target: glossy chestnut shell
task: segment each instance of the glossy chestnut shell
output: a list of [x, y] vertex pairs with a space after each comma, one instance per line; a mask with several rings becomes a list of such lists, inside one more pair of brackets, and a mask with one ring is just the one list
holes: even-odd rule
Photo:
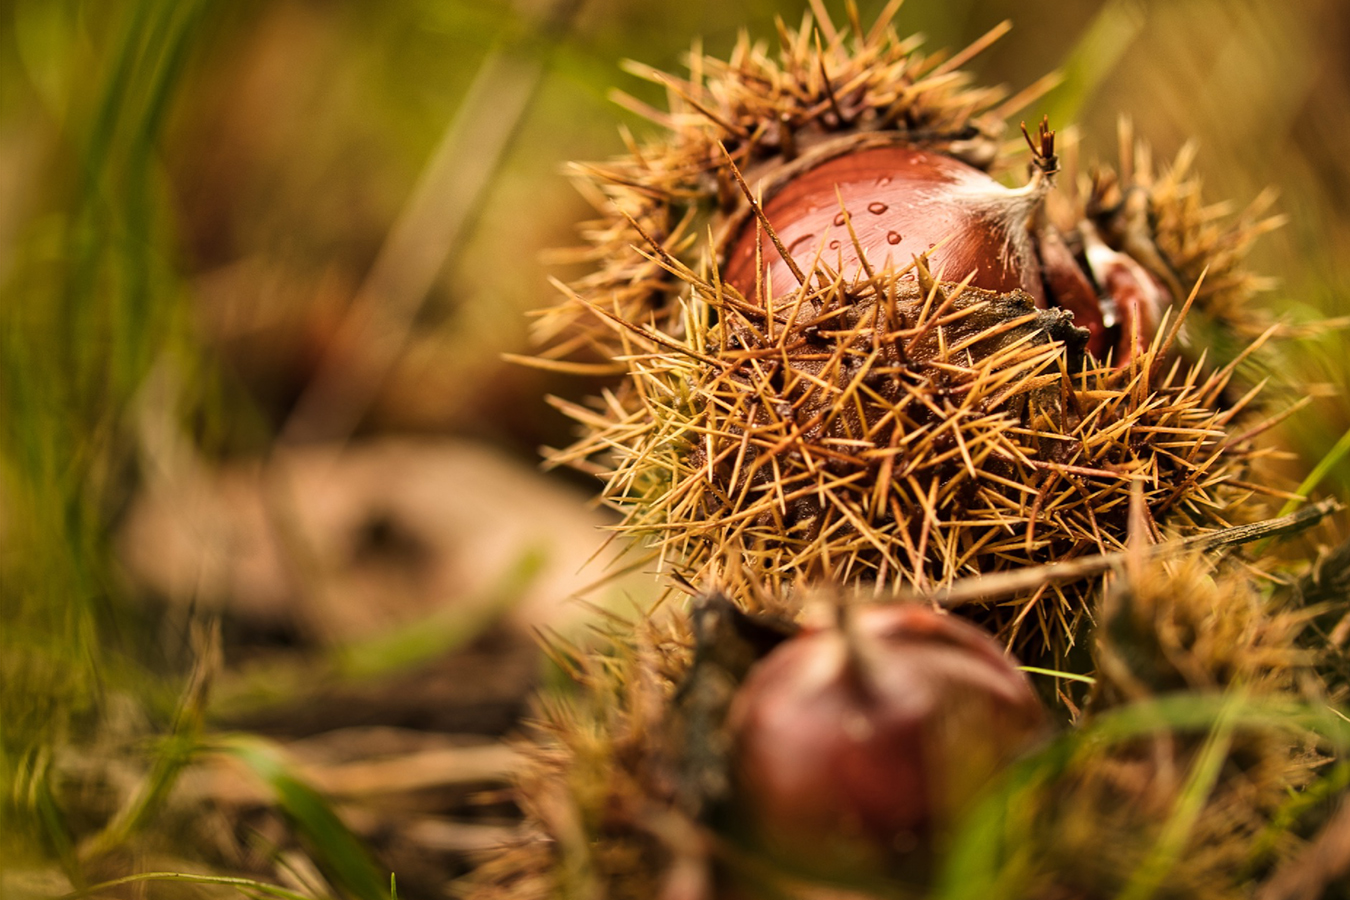
[[[764, 203], [764, 212], [779, 238], [803, 272], [810, 272], [816, 259], [848, 278], [860, 271], [859, 246], [872, 267], [905, 266], [915, 257], [929, 252], [929, 267], [947, 281], [960, 281], [973, 272], [973, 286], [1000, 292], [1023, 289], [1044, 306], [1040, 269], [1027, 223], [1040, 198], [1035, 191], [1007, 189], [982, 171], [952, 157], [907, 145], [873, 147], [836, 157], [795, 176]], [[728, 248], [722, 279], [749, 297], [756, 296], [756, 243], [768, 274], [767, 285], [776, 299], [787, 296], [799, 286], [794, 273], [752, 219]], [[846, 214], [858, 239], [856, 246], [847, 227]]]
[[[1086, 223], [1074, 242], [1087, 248], [1076, 256], [1059, 230], [1048, 222], [1041, 209], [1055, 166], [1053, 157], [1036, 157], [1042, 168], [1024, 188], [1006, 188], [983, 171], [944, 153], [905, 144], [859, 148], [809, 167], [775, 186], [763, 203], [763, 213], [782, 251], [756, 216], [747, 215], [731, 228], [725, 243], [721, 280], [757, 303], [789, 299], [800, 288], [799, 273], [815, 288], [811, 275], [821, 268], [849, 283], [882, 268], [907, 266], [915, 257], [926, 256], [928, 268], [948, 283], [969, 279], [972, 286], [1000, 293], [1026, 292], [1039, 307], [1061, 307], [1073, 313], [1075, 325], [1089, 331], [1088, 350], [1096, 359], [1122, 366], [1154, 336], [1163, 311], [1173, 300], [1165, 286], [1128, 255], [1105, 247]], [[1043, 145], [1052, 153], [1053, 134], [1042, 128]], [[783, 258], [784, 249], [798, 271]]]
[[990, 636], [972, 625], [924, 607], [890, 605], [853, 611], [848, 627], [809, 630], [777, 647], [750, 673], [733, 702], [727, 721], [733, 742], [736, 813], [764, 851], [799, 868], [826, 874], [878, 871], [933, 845], [934, 839], [959, 816], [1002, 765], [1044, 733], [1047, 715], [1028, 681]]

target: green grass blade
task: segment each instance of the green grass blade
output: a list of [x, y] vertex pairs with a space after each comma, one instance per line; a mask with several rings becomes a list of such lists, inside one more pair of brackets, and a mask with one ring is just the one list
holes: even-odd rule
[[1090, 676], [1052, 669], [1033, 666], [1018, 666], [1019, 670], [1027, 673], [1051, 676], [1058, 678], [1090, 684], [1096, 684], [1096, 679]]
[[323, 796], [292, 773], [275, 748], [258, 738], [237, 738], [225, 744], [223, 749], [240, 760], [272, 790], [278, 804], [304, 837], [321, 869], [334, 884], [360, 900], [388, 900], [384, 886], [384, 878], [371, 859], [364, 845], [341, 821]]
[[524, 549], [519, 556], [506, 570], [497, 584], [491, 586], [484, 601], [464, 605], [468, 612], [448, 609], [366, 640], [340, 647], [335, 654], [336, 668], [341, 677], [354, 680], [374, 678], [432, 660], [466, 645], [521, 602], [547, 564], [547, 553], [543, 548], [530, 546]]
[[315, 900], [306, 895], [271, 884], [247, 878], [172, 872], [146, 872], [115, 879], [88, 886], [61, 896], [55, 900], [76, 900], [97, 895], [125, 885], [150, 882], [165, 882], [187, 884], [217, 885], [233, 887], [241, 892], [251, 896], [259, 895], [284, 900]]
[[1180, 862], [1205, 805], [1218, 783], [1219, 776], [1232, 744], [1233, 726], [1221, 712], [1220, 720], [1207, 738], [1173, 810], [1155, 844], [1118, 896], [1118, 900], [1148, 900], [1155, 895], [1166, 877]]
[[1228, 757], [1219, 752], [1228, 736], [1244, 731], [1276, 729], [1321, 739], [1323, 747], [1335, 753], [1350, 745], [1350, 723], [1327, 706], [1265, 698], [1236, 698], [1222, 694], [1185, 693], [1161, 697], [1112, 710], [1091, 720], [1079, 729], [1065, 732], [1036, 752], [1017, 762], [968, 814], [952, 840], [935, 883], [934, 897], [940, 900], [984, 900], [1026, 896], [1025, 878], [1035, 875], [1025, 859], [1009, 858], [1014, 848], [1024, 846], [1025, 829], [1033, 825], [1024, 818], [1038, 807], [1037, 793], [1049, 789], [1083, 747], [1124, 743], [1159, 732], [1207, 734], [1209, 738], [1163, 835], [1150, 852], [1147, 870], [1139, 872], [1133, 898], [1143, 897], [1160, 872], [1164, 875], [1208, 796], [1215, 768]]
[[1300, 484], [1295, 492], [1302, 499], [1289, 499], [1280, 510], [1280, 515], [1286, 515], [1298, 508], [1327, 476], [1333, 470], [1350, 454], [1350, 429], [1347, 429], [1333, 446], [1318, 462]]
[[1061, 67], [1062, 80], [1045, 98], [1041, 105], [1053, 128], [1063, 127], [1080, 120], [1082, 111], [1095, 92], [1111, 73], [1143, 28], [1145, 21], [1144, 10], [1136, 0], [1110, 0], [1101, 9], [1079, 39]]

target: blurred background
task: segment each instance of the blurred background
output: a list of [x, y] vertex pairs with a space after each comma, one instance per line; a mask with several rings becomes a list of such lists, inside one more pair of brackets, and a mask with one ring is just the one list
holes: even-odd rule
[[[486, 848], [514, 834], [516, 813], [502, 790], [531, 690], [560, 675], [538, 648], [539, 633], [581, 636], [599, 614], [649, 604], [659, 585], [637, 570], [575, 600], [615, 557], [586, 477], [538, 470], [538, 448], [569, 439], [544, 395], [583, 398], [594, 385], [502, 361], [530, 350], [527, 312], [555, 302], [547, 277], [576, 274], [547, 255], [571, 244], [588, 208], [561, 172], [564, 162], [621, 153], [620, 125], [647, 136], [655, 129], [609, 101], [613, 87], [660, 106], [660, 91], [620, 70], [624, 57], [680, 73], [692, 42], [725, 56], [741, 31], [771, 41], [777, 16], [798, 24], [806, 0], [385, 0], [379, 4], [310, 0], [0, 0], [0, 811], [0, 896], [55, 896], [129, 877], [114, 893], [229, 892], [221, 876], [258, 879], [310, 896], [388, 897], [391, 869], [408, 896], [442, 896]], [[1350, 313], [1350, 6], [1340, 0], [908, 0], [898, 29], [927, 35], [927, 48], [962, 46], [1009, 18], [1015, 29], [970, 66], [979, 80], [1020, 89], [1055, 68], [1065, 80], [1024, 114], [1079, 129], [1083, 158], [1114, 162], [1121, 116], [1164, 162], [1195, 140], [1207, 198], [1242, 208], [1271, 186], [1289, 223], [1257, 247], [1253, 267], [1275, 278], [1265, 302], [1291, 322]], [[1343, 331], [1286, 341], [1274, 354], [1275, 401], [1315, 396], [1279, 435], [1291, 485], [1326, 460], [1328, 492], [1350, 488], [1340, 437], [1350, 423]], [[193, 887], [147, 878], [164, 871], [194, 876]], [[861, 0], [866, 23], [884, 4]]]

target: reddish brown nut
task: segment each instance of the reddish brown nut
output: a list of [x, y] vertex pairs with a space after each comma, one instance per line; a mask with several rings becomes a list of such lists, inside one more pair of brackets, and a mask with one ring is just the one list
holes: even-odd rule
[[1123, 366], [1154, 337], [1165, 309], [1173, 302], [1172, 292], [1133, 257], [1104, 243], [1085, 219], [1070, 232], [1083, 253], [1077, 258], [1041, 208], [1058, 166], [1052, 131], [1042, 122], [1039, 145], [1028, 135], [1035, 163], [1030, 183], [1019, 189], [1006, 188], [982, 170], [944, 153], [903, 144], [865, 147], [849, 151], [796, 173], [772, 188], [763, 205], [764, 222], [746, 212], [741, 224], [730, 231], [724, 253], [722, 280], [756, 302], [788, 298], [800, 287], [798, 277], [819, 276], [820, 267], [850, 283], [871, 272], [905, 264], [927, 254], [929, 268], [947, 282], [970, 278], [973, 286], [1003, 294], [1021, 289], [1041, 307], [1060, 307], [1072, 312], [1075, 326], [1088, 330], [1087, 350], [1094, 358]]
[[734, 815], [764, 851], [809, 872], [847, 877], [909, 866], [906, 860], [923, 854], [1010, 758], [1027, 748], [1046, 728], [1045, 710], [1025, 677], [987, 634], [964, 622], [918, 606], [881, 606], [855, 610], [846, 628], [811, 629], [777, 647], [750, 674], [734, 700], [728, 719], [734, 750]]
[[[1156, 334], [1163, 315], [1173, 299], [1169, 290], [1160, 280], [1130, 255], [1113, 249], [1104, 242], [1090, 223], [1084, 222], [1081, 226], [1088, 266], [1098, 284], [1102, 285], [1106, 299], [1103, 303], [1104, 320], [1107, 327], [1116, 326], [1118, 335], [1114, 351], [1114, 363], [1119, 366], [1128, 363], [1142, 347], [1146, 347]], [[1105, 359], [1105, 352], [1097, 354]]]
[[1037, 244], [1048, 295], [1056, 305], [1072, 313], [1074, 324], [1088, 331], [1087, 350], [1097, 359], [1104, 359], [1110, 347], [1110, 333], [1105, 311], [1110, 302], [1100, 300], [1096, 291], [1056, 228], [1046, 223], [1037, 231]]
[[[802, 272], [810, 272], [816, 259], [850, 279], [860, 272], [858, 253], [848, 230], [844, 209], [870, 266], [881, 268], [889, 261], [899, 266], [931, 250], [930, 269], [942, 272], [944, 280], [959, 281], [974, 272], [974, 286], [1004, 293], [1020, 288], [1045, 306], [1039, 265], [1030, 231], [1030, 219], [1042, 200], [1049, 182], [1038, 172], [1024, 189], [1008, 189], [982, 171], [949, 156], [911, 146], [897, 145], [861, 150], [833, 158], [794, 177], [763, 204], [766, 217]], [[756, 297], [756, 243], [768, 276], [764, 286], [771, 286], [772, 298], [786, 297], [799, 286], [794, 273], [753, 220], [749, 220], [729, 249], [722, 279], [748, 297]]]

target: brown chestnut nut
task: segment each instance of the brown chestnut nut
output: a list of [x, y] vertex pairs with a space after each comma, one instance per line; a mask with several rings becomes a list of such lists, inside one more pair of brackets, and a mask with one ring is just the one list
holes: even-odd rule
[[[1045, 306], [1040, 271], [1029, 222], [1043, 197], [1049, 181], [1038, 172], [1024, 189], [1007, 189], [984, 172], [947, 155], [904, 145], [870, 148], [835, 157], [794, 177], [764, 204], [764, 214], [801, 271], [810, 272], [818, 253], [821, 262], [850, 279], [859, 272], [858, 245], [871, 265], [905, 264], [913, 257], [929, 253], [930, 267], [952, 282], [973, 274], [973, 286], [1003, 293], [1021, 289]], [[756, 297], [756, 247], [769, 277], [759, 279], [775, 299], [788, 296], [799, 286], [790, 267], [752, 219], [730, 247], [722, 279], [748, 297]], [[845, 212], [858, 239], [854, 246]]]
[[1122, 367], [1155, 336], [1164, 313], [1174, 300], [1165, 284], [1130, 255], [1110, 248], [1098, 235], [1091, 223], [1083, 222], [1080, 226], [1083, 237], [1087, 262], [1095, 280], [1105, 291], [1103, 306], [1104, 322], [1108, 327], [1117, 326], [1119, 334], [1114, 351], [1113, 363]]
[[727, 720], [733, 744], [734, 819], [762, 851], [807, 873], [848, 879], [886, 872], [914, 872], [941, 836], [1007, 761], [1033, 743], [1047, 729], [1046, 713], [1028, 681], [991, 637], [972, 625], [924, 607], [891, 605], [855, 609], [843, 627], [809, 629], [776, 648], [750, 673], [734, 700]]
[[1154, 337], [1164, 311], [1174, 300], [1167, 288], [1132, 257], [1106, 246], [1086, 220], [1077, 227], [1087, 257], [1081, 263], [1067, 247], [1064, 236], [1046, 218], [1042, 207], [1058, 165], [1052, 131], [1042, 122], [1038, 145], [1029, 135], [1035, 162], [1031, 179], [1023, 188], [1007, 188], [983, 171], [945, 153], [904, 144], [864, 147], [823, 161], [776, 185], [762, 205], [763, 220], [747, 214], [741, 225], [731, 228], [724, 250], [723, 281], [760, 303], [787, 298], [799, 289], [798, 277], [822, 266], [851, 283], [870, 270], [901, 266], [920, 255], [947, 282], [970, 278], [972, 286], [1002, 294], [1022, 290], [1040, 307], [1060, 307], [1072, 313], [1075, 325], [1088, 331], [1087, 349], [1094, 358], [1123, 366]]

